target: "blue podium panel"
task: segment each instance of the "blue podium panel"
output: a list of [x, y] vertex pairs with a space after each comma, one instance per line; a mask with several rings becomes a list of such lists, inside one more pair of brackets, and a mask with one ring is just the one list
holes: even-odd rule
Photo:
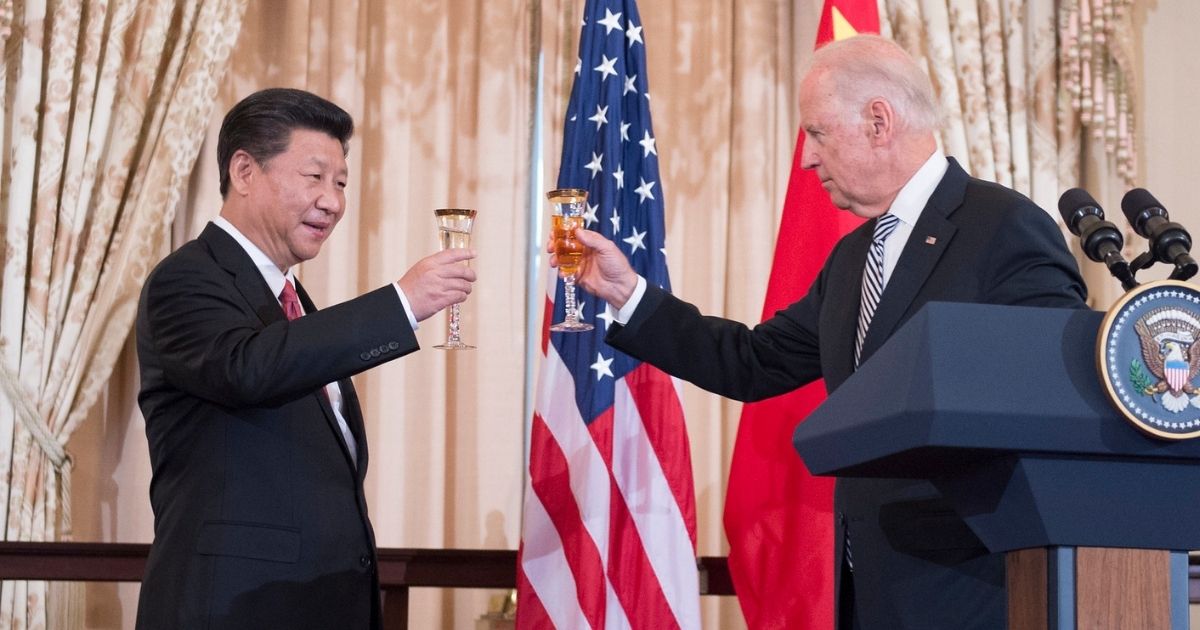
[[1127, 423], [1108, 402], [1097, 373], [1094, 343], [1103, 314], [1094, 311], [940, 303], [931, 303], [915, 316], [796, 430], [793, 443], [813, 474], [852, 477], [928, 478], [942, 491], [988, 548], [995, 552], [1054, 545], [1182, 549], [1200, 548], [1200, 486], [1200, 441], [1168, 442], [1148, 437]]
[[1049, 546], [1110, 547], [1179, 550], [1200, 548], [1200, 501], [1189, 500], [1181, 488], [1200, 488], [1200, 465], [1175, 462], [1083, 459], [1012, 455], [995, 458], [957, 474], [931, 480], [988, 549], [994, 552]]

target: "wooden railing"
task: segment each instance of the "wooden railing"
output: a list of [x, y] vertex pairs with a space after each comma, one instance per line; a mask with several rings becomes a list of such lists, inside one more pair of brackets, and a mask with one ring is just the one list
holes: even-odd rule
[[[516, 552], [508, 550], [410, 549], [387, 549], [378, 550], [378, 570], [383, 598], [384, 629], [391, 630], [407, 628], [409, 589], [417, 587], [507, 589], [515, 588], [516, 568]], [[148, 544], [96, 543], [26, 543], [0, 542], [0, 580], [100, 581], [105, 582], [140, 582], [149, 550]], [[698, 560], [700, 575], [700, 592], [704, 595], [733, 595], [733, 589], [725, 557], [703, 557]]]
[[[516, 551], [505, 550], [406, 549], [386, 548], [378, 551], [378, 567], [384, 606], [384, 628], [391, 630], [407, 628], [409, 588], [461, 588], [510, 589], [515, 587]], [[98, 581], [103, 582], [140, 582], [149, 550], [148, 544], [94, 543], [24, 543], [0, 542], [0, 580]], [[725, 557], [701, 557], [698, 561], [701, 595], [732, 595], [734, 591]], [[1200, 557], [1190, 557], [1189, 562], [1189, 599], [1192, 604], [1200, 603]]]

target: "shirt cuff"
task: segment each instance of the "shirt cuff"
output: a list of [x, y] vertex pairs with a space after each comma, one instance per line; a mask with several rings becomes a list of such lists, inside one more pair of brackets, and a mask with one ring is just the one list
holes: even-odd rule
[[615, 316], [615, 321], [622, 325], [626, 325], [632, 316], [641, 300], [646, 290], [646, 280], [638, 274], [635, 288], [629, 299], [617, 312]]
[[414, 315], [409, 301], [397, 282], [392, 282], [393, 285], [401, 301], [410, 324], [415, 332], [418, 328], [418, 323]]

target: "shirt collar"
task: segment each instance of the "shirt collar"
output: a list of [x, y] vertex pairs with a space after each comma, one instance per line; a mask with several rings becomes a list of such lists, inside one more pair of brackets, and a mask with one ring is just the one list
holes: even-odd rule
[[230, 222], [225, 218], [219, 215], [212, 220], [213, 224], [227, 232], [243, 249], [250, 257], [271, 291], [278, 298], [286, 281], [290, 280], [295, 284], [294, 275], [291, 267], [285, 272], [281, 272], [277, 265], [257, 246]]
[[944, 176], [948, 168], [948, 162], [943, 152], [938, 148], [931, 155], [902, 188], [893, 202], [888, 212], [894, 215], [904, 224], [910, 227], [914, 226], [933, 193]]

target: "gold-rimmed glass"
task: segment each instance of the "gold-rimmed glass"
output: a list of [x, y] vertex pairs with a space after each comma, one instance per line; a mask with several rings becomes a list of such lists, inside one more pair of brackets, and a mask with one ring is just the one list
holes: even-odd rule
[[[454, 248], [469, 248], [474, 220], [476, 216], [476, 210], [461, 208], [442, 208], [434, 210], [438, 229], [440, 246], [442, 250]], [[456, 303], [451, 305], [448, 320], [448, 331], [447, 340], [442, 344], [434, 346], [434, 348], [450, 350], [463, 349], [473, 349], [474, 346], [464, 343], [460, 336], [460, 304]]]
[[579, 310], [576, 302], [575, 281], [585, 248], [574, 236], [575, 229], [585, 227], [584, 215], [586, 210], [587, 191], [583, 189], [569, 188], [549, 191], [546, 195], [551, 207], [553, 248], [557, 258], [559, 276], [564, 280], [564, 321], [551, 325], [550, 332], [580, 332], [593, 330], [594, 326], [579, 320]]

